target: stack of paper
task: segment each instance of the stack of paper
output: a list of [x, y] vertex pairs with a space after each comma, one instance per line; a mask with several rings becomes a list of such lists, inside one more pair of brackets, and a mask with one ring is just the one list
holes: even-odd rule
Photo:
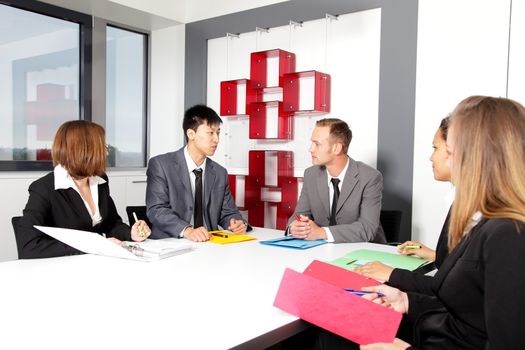
[[347, 269], [352, 270], [356, 267], [374, 261], [378, 261], [394, 268], [406, 269], [412, 271], [430, 262], [429, 261], [418, 257], [401, 255], [402, 254], [389, 253], [380, 251], [362, 249], [364, 250], [355, 250], [328, 263]]
[[399, 312], [347, 292], [343, 288], [360, 290], [365, 286], [379, 285], [380, 282], [320, 261], [313, 261], [304, 272], [300, 273], [286, 268], [273, 305], [299, 317], [322, 328], [360, 344], [368, 344], [378, 342], [392, 342], [397, 332], [402, 316]]
[[39, 230], [68, 245], [85, 253], [128, 259], [143, 261], [151, 261], [158, 260], [191, 251], [193, 246], [192, 244], [181, 240], [170, 238], [159, 240], [147, 240], [143, 242], [124, 242], [123, 246], [116, 244], [110, 240], [94, 232], [43, 226], [34, 226]]

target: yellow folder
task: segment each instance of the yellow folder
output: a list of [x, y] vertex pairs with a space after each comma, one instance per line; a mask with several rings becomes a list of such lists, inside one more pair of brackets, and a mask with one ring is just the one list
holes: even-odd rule
[[210, 241], [210, 242], [218, 244], [225, 244], [241, 242], [245, 241], [256, 240], [256, 238], [252, 236], [244, 234], [234, 234], [228, 231], [213, 231], [213, 232], [219, 233], [225, 236], [226, 237], [213, 236], [212, 234]]

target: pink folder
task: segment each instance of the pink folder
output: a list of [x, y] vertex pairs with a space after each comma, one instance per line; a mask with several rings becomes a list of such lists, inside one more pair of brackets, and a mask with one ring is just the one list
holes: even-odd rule
[[[345, 277], [342, 281], [338, 279], [339, 273], [334, 271], [326, 275], [322, 275], [321, 279], [308, 274], [314, 271], [314, 275], [325, 267], [318, 265], [323, 263], [314, 261], [314, 269], [301, 273], [286, 268], [273, 305], [304, 320], [337, 334], [359, 344], [366, 344], [378, 342], [392, 342], [397, 332], [402, 315], [397, 312], [345, 291], [342, 287], [358, 289], [363, 285], [361, 279], [355, 276]], [[355, 284], [347, 284], [353, 280], [358, 282]], [[333, 285], [340, 282], [346, 283], [343, 285]], [[345, 270], [336, 266], [332, 266], [338, 269]], [[350, 271], [354, 275], [358, 275]]]
[[364, 276], [346, 269], [340, 268], [338, 266], [315, 260], [304, 270], [303, 274], [311, 276], [340, 288], [349, 288], [357, 290], [361, 290], [362, 287], [380, 285], [382, 283], [374, 279], [365, 277]]

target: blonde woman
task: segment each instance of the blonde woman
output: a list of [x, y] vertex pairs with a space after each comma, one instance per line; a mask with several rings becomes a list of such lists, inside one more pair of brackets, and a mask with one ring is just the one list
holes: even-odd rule
[[371, 287], [367, 290], [383, 293], [384, 298], [371, 293], [368, 298], [405, 314], [410, 320], [415, 320], [414, 347], [398, 339], [391, 343], [372, 344], [360, 347], [365, 350], [376, 349], [405, 349], [409, 348], [438, 349], [525, 349], [525, 324], [522, 319], [525, 312], [525, 273], [525, 110], [523, 106], [509, 99], [478, 96], [472, 96], [462, 101], [452, 113], [447, 148], [449, 155], [449, 164], [456, 193], [450, 219], [448, 245], [450, 253], [433, 280], [434, 297], [404, 292], [388, 286]]

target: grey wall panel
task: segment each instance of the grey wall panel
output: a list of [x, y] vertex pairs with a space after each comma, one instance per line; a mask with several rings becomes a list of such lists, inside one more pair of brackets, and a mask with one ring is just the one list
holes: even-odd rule
[[337, 15], [381, 7], [382, 11], [381, 36], [378, 155], [378, 169], [384, 174], [384, 190], [383, 209], [399, 209], [403, 211], [403, 216], [400, 240], [409, 239], [411, 235], [414, 119], [415, 111], [415, 100], [418, 0], [383, 1], [377, 0], [293, 0], [286, 2], [187, 24], [186, 29], [185, 60], [185, 108], [206, 101], [207, 40], [223, 36], [227, 33], [240, 33], [253, 31], [257, 27], [273, 27], [287, 25], [290, 20], [305, 21], [323, 18], [326, 13]]

